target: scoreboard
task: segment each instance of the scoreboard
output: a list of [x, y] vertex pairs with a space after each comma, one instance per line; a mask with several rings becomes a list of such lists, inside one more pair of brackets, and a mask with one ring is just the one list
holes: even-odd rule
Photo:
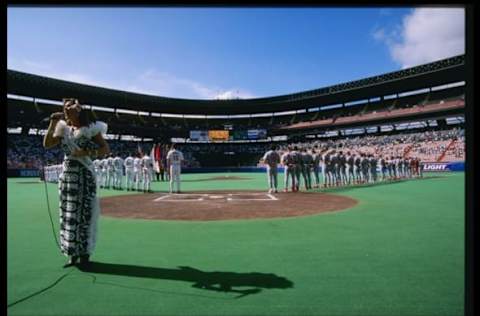
[[241, 140], [259, 140], [267, 138], [267, 133], [266, 129], [251, 129], [247, 130], [235, 130], [231, 131], [227, 130], [190, 130], [190, 140], [195, 141], [200, 141], [204, 142], [213, 141], [218, 141]]
[[229, 131], [227, 130], [209, 130], [208, 133], [208, 138], [213, 141], [218, 140], [224, 141], [228, 141], [229, 139]]

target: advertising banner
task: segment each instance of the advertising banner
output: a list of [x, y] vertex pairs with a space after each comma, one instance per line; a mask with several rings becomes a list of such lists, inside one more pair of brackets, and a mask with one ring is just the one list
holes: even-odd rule
[[190, 140], [195, 141], [207, 141], [209, 140], [209, 136], [208, 131], [197, 130], [193, 130], [191, 131], [190, 132]]
[[267, 138], [267, 134], [266, 129], [251, 129], [247, 131], [248, 140], [249, 139], [253, 140], [256, 139], [265, 139]]
[[248, 135], [246, 130], [236, 130], [234, 131], [233, 132], [233, 140], [246, 140], [248, 139]]
[[464, 171], [464, 162], [450, 162], [452, 163], [446, 162], [441, 163], [435, 162], [427, 162], [421, 164], [422, 170], [424, 172], [440, 172], [449, 171], [447, 172], [454, 171]]

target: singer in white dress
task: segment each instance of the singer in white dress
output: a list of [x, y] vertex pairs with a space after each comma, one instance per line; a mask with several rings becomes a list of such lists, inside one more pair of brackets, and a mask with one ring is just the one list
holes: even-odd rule
[[102, 122], [91, 122], [87, 111], [83, 111], [77, 99], [64, 99], [64, 114], [65, 120], [60, 119], [63, 113], [55, 113], [51, 115], [50, 125], [44, 138], [44, 147], [48, 149], [60, 145], [64, 152], [63, 171], [59, 178], [59, 199], [61, 252], [70, 259], [64, 267], [87, 264], [96, 244], [97, 223], [100, 211], [100, 207], [97, 195], [96, 179], [92, 159], [103, 156], [109, 153], [109, 147], [102, 135], [107, 132], [107, 125]]

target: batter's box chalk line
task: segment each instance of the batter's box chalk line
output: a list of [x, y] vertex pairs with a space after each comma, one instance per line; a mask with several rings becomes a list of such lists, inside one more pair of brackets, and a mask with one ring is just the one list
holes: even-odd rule
[[[212, 201], [224, 199], [228, 202], [235, 201], [278, 201], [278, 198], [277, 198], [271, 194], [263, 193], [240, 193], [218, 194], [201, 194], [187, 193], [183, 193], [179, 195], [171, 194], [167, 194], [163, 196], [157, 198], [152, 201], [157, 202], [189, 202], [208, 201]], [[235, 198], [235, 196], [258, 196], [269, 197], [267, 198]], [[197, 196], [197, 198], [184, 198], [181, 197], [190, 197], [192, 196]]]

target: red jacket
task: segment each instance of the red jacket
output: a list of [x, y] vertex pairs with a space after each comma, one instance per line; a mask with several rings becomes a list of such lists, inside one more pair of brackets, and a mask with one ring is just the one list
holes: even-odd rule
[[162, 153], [161, 146], [155, 145], [154, 148], [154, 159], [157, 161], [161, 161], [162, 159]]

